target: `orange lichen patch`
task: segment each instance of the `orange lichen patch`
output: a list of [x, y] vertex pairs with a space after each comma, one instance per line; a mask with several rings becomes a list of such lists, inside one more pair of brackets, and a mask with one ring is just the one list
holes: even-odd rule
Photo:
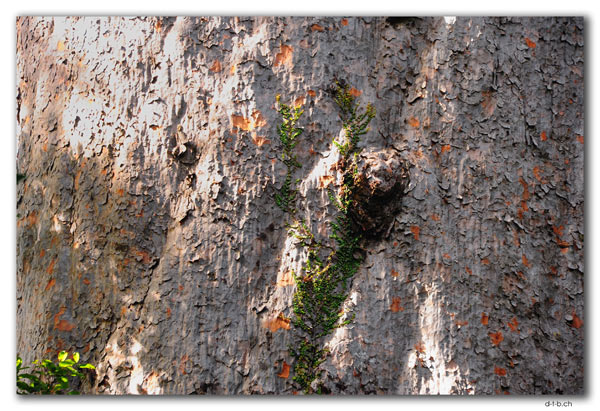
[[468, 321], [462, 321], [456, 320], [455, 322], [454, 320], [454, 325], [458, 327], [460, 327], [468, 325]]
[[273, 66], [276, 67], [280, 65], [289, 65], [292, 63], [293, 53], [293, 49], [291, 46], [285, 45], [281, 45], [280, 50], [280, 52], [276, 54]]
[[282, 312], [277, 317], [273, 319], [268, 319], [263, 322], [263, 326], [269, 329], [272, 333], [282, 328], [286, 330], [290, 330], [290, 319], [284, 316]]
[[169, 318], [171, 317], [171, 310], [168, 306], [166, 309], [166, 313], [168, 319]]
[[563, 254], [567, 254], [569, 250], [569, 248], [561, 248], [561, 253]]
[[305, 96], [301, 96], [295, 99], [294, 105], [297, 107], [299, 107], [305, 104], [306, 98]]
[[293, 285], [295, 284], [295, 282], [293, 276], [292, 271], [286, 271], [282, 273], [281, 278], [277, 281], [277, 286], [282, 287]]
[[185, 369], [186, 363], [189, 359], [189, 357], [186, 353], [181, 359], [179, 367], [179, 372], [184, 375], [186, 374], [186, 373]]
[[53, 287], [55, 285], [56, 281], [54, 278], [50, 278], [50, 279], [47, 284], [45, 288], [45, 291], [47, 291]]
[[341, 20], [341, 25], [343, 26], [347, 26], [348, 24], [348, 20], [345, 18]]
[[214, 61], [212, 65], [209, 69], [211, 72], [219, 72], [222, 70], [222, 66], [219, 60], [214, 60]]
[[562, 225], [558, 226], [554, 225], [553, 226], [552, 228], [554, 233], [557, 237], [561, 238], [563, 235], [564, 226]]
[[559, 246], [564, 247], [569, 247], [570, 243], [562, 240], [564, 226], [559, 226], [561, 227], [553, 226], [553, 230], [556, 236], [556, 241]]
[[494, 371], [494, 373], [498, 375], [499, 376], [506, 376], [507, 372], [506, 369], [499, 367], [495, 366]]
[[448, 253], [444, 253], [443, 256], [443, 258], [448, 259], [452, 258], [451, 257]]
[[535, 166], [533, 169], [533, 173], [535, 178], [540, 182], [542, 181], [540, 172], [541, 170], [539, 166]]
[[583, 325], [583, 321], [576, 315], [575, 311], [573, 311], [572, 316], [573, 318], [571, 326], [577, 329], [578, 329]]
[[438, 215], [434, 214], [433, 213], [430, 217], [432, 220], [437, 222], [440, 221], [440, 217]]
[[316, 92], [313, 90], [308, 90], [307, 92], [310, 97], [314, 97], [316, 96]]
[[509, 322], [507, 324], [511, 331], [519, 333], [518, 326], [519, 324], [517, 319], [515, 318], [517, 317], [513, 317], [513, 319]]
[[471, 275], [473, 274], [471, 269], [469, 268], [471, 267], [466, 266], [465, 269], [468, 274]]
[[425, 346], [422, 342], [418, 342], [418, 343], [414, 345], [415, 350], [419, 353], [425, 353]]
[[493, 96], [492, 92], [490, 91], [484, 91], [483, 93], [482, 91], [483, 99], [481, 105], [486, 116], [489, 117], [492, 115], [495, 110], [496, 106], [496, 100]]
[[258, 110], [254, 110], [250, 118], [246, 118], [240, 115], [232, 115], [231, 117], [232, 127], [238, 128], [240, 130], [247, 131], [251, 131], [258, 127], [262, 127], [267, 124], [266, 120]]
[[232, 126], [244, 131], [249, 131], [253, 129], [254, 128], [251, 119], [246, 118], [240, 115], [232, 115], [231, 118]]
[[503, 340], [503, 335], [501, 331], [496, 332], [498, 333], [490, 333], [488, 334], [491, 340], [492, 344], [496, 346], [500, 344]]
[[547, 135], [546, 131], [542, 131], [540, 137], [541, 141], [546, 141], [547, 139]]
[[66, 331], [68, 332], [72, 330], [75, 326], [75, 325], [71, 323], [66, 320], [60, 320], [60, 317], [65, 313], [66, 309], [65, 306], [61, 307], [59, 311], [54, 317], [54, 328], [59, 330], [60, 331]]
[[57, 46], [57, 51], [64, 51], [65, 49], [65, 45], [63, 41], [61, 40], [62, 41], [58, 41]]
[[90, 284], [90, 280], [86, 278], [82, 278], [84, 279], [82, 280], [84, 284], [88, 285]]
[[532, 39], [526, 38], [525, 37], [525, 41], [528, 47], [532, 49], [535, 49], [536, 47], [536, 43], [531, 40]]
[[414, 128], [418, 128], [420, 124], [420, 120], [414, 117], [410, 117], [408, 120], [408, 124], [412, 127]]
[[331, 184], [335, 181], [335, 177], [334, 176], [326, 175], [325, 176], [321, 176], [319, 179], [319, 188], [324, 188]]
[[313, 24], [311, 27], [311, 31], [313, 32], [317, 31], [319, 32], [323, 32], [325, 30], [324, 27], [318, 24]]
[[116, 193], [120, 196], [124, 196], [124, 189], [122, 188], [120, 188], [116, 190]]
[[415, 225], [413, 226], [411, 226], [411, 231], [413, 235], [415, 240], [418, 241], [419, 241], [420, 229], [420, 227]]
[[162, 20], [157, 20], [157, 21], [154, 26], [156, 31], [159, 32], [161, 31], [162, 27]]
[[489, 265], [490, 263], [489, 259], [487, 258], [483, 258], [481, 261], [482, 264], [485, 265]]
[[398, 277], [399, 275], [399, 273], [393, 269], [391, 271], [391, 275], [394, 277]]
[[46, 251], [45, 249], [41, 249], [39, 254], [40, 258], [43, 258], [45, 255]]
[[79, 187], [79, 182], [82, 172], [82, 170], [78, 170], [75, 176], [74, 181], [74, 188], [76, 191]]
[[127, 306], [122, 306], [121, 311], [120, 309], [120, 314], [122, 317], [125, 316], [128, 310]]
[[577, 135], [577, 139], [579, 143], [584, 144], [584, 136], [580, 135]]
[[153, 124], [148, 127], [154, 131], [160, 129], [161, 127], [155, 124]]
[[488, 325], [489, 321], [489, 317], [484, 311], [481, 316], [481, 321], [482, 325]]
[[442, 154], [451, 150], [451, 145], [449, 144], [445, 144], [447, 145], [442, 146], [441, 150], [441, 154]]
[[138, 257], [136, 258], [139, 262], [140, 260], [145, 264], [149, 264], [152, 260], [150, 255], [147, 251], [134, 248], [133, 253]]
[[528, 200], [530, 195], [528, 189], [528, 185], [522, 177], [520, 177], [519, 180], [520, 183], [523, 187], [522, 201], [526, 201]]
[[362, 91], [355, 89], [357, 88], [352, 87], [351, 89], [350, 87], [349, 94], [352, 95], [354, 97], [359, 97], [362, 93]]
[[524, 265], [529, 268], [531, 267], [531, 266], [525, 254], [523, 254], [522, 257], [522, 261], [523, 265]]
[[55, 257], [50, 263], [46, 270], [47, 274], [51, 275], [53, 274], [55, 265], [57, 261], [57, 257]]
[[34, 210], [25, 217], [18, 221], [17, 226], [19, 227], [23, 224], [24, 224], [29, 228], [36, 224], [38, 220], [38, 215], [37, 211]]
[[513, 231], [513, 244], [517, 247], [521, 246], [520, 245], [520, 242], [518, 233], [515, 229], [515, 231]]
[[278, 376], [278, 377], [286, 379], [289, 377], [290, 369], [290, 365], [283, 361], [282, 369], [280, 373], [276, 375]]
[[252, 137], [252, 141], [259, 147], [261, 147], [266, 144], [270, 144], [271, 141], [265, 137], [263, 136], [259, 136], [253, 135]]
[[404, 311], [404, 308], [400, 305], [401, 303], [401, 298], [399, 297], [393, 297], [392, 299], [392, 303], [390, 306], [390, 310], [395, 313], [399, 311]]

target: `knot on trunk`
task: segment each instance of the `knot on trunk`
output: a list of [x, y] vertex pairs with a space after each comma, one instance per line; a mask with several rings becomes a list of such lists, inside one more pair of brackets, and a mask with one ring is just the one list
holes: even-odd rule
[[396, 216], [401, 210], [403, 196], [410, 180], [409, 163], [397, 157], [391, 149], [377, 152], [362, 154], [360, 162], [353, 195], [353, 206], [350, 213], [352, 220], [363, 232], [365, 237], [373, 239], [380, 238], [383, 234], [388, 233]]

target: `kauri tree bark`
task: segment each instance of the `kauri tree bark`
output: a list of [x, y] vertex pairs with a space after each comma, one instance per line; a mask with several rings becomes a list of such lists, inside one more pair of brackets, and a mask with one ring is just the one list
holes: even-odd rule
[[[295, 286], [291, 272], [301, 266], [304, 255], [287, 233], [285, 215], [273, 200], [286, 175], [276, 130], [281, 121], [275, 101], [305, 108], [297, 126], [304, 128], [297, 147], [298, 211], [317, 236], [327, 238], [334, 213], [326, 191], [336, 187], [334, 138], [340, 136], [341, 122], [329, 89], [336, 79], [348, 83], [359, 104], [373, 104], [377, 113], [360, 143], [362, 160], [392, 174], [407, 164], [408, 182], [382, 206], [376, 235], [365, 237], [361, 244], [364, 260], [351, 282], [346, 306], [356, 317], [327, 338], [328, 359], [321, 365], [323, 391], [338, 394], [582, 394], [584, 371], [584, 149], [583, 18], [356, 18], [222, 18], [18, 17], [17, 22], [17, 171], [26, 177], [17, 187], [17, 351], [26, 363], [42, 357], [54, 357], [59, 350], [79, 351], [84, 361], [97, 365], [96, 376], [84, 386], [84, 392], [103, 394], [290, 394], [299, 391], [288, 346], [298, 341], [291, 306]], [[379, 212], [372, 204], [364, 214]]]

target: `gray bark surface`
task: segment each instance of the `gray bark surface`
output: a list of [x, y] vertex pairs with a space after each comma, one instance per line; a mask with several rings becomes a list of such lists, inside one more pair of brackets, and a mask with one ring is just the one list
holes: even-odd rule
[[375, 221], [386, 228], [363, 243], [366, 257], [352, 283], [347, 305], [357, 317], [330, 336], [322, 383], [328, 393], [345, 394], [582, 394], [584, 385], [584, 42], [582, 18], [338, 18], [222, 18], [18, 17], [17, 22], [17, 170], [27, 176], [17, 187], [17, 351], [27, 363], [42, 357], [54, 357], [59, 350], [80, 351], [83, 361], [97, 365], [97, 374], [84, 391], [101, 394], [291, 394], [297, 392], [288, 345], [297, 341], [290, 308], [295, 287], [291, 274], [306, 257], [287, 235], [284, 215], [272, 198], [286, 176], [276, 129], [281, 120], [275, 106], [276, 94], [287, 104], [303, 104], [305, 111], [298, 124], [305, 129], [298, 146], [299, 212], [321, 238], [327, 238], [334, 213], [324, 188], [336, 187], [334, 138], [342, 131], [337, 109], [327, 90], [335, 77], [349, 82], [361, 104], [372, 103], [378, 111], [361, 143], [365, 164], [375, 158], [393, 168], [408, 163], [411, 176], [398, 206], [385, 207], [385, 213], [398, 213]]

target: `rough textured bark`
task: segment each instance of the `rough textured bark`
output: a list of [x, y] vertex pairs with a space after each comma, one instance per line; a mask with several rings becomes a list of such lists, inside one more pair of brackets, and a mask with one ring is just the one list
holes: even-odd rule
[[272, 198], [286, 176], [275, 128], [280, 122], [274, 99], [306, 108], [298, 126], [305, 128], [298, 147], [299, 210], [319, 236], [326, 238], [333, 213], [324, 188], [337, 185], [330, 167], [336, 156], [332, 141], [342, 127], [328, 89], [336, 77], [350, 83], [360, 102], [373, 104], [378, 112], [362, 142], [364, 160], [383, 156], [391, 168], [406, 161], [411, 174], [398, 206], [386, 207], [390, 227], [363, 243], [366, 259], [352, 282], [348, 303], [357, 317], [329, 338], [330, 355], [323, 365], [325, 391], [342, 394], [530, 394], [583, 392], [584, 281], [583, 18], [115, 18], [61, 18], [21, 17], [17, 19], [17, 168], [27, 178], [17, 186], [17, 350], [27, 362], [63, 349], [80, 351], [84, 360], [98, 365], [96, 378], [85, 388], [90, 394], [294, 393], [293, 362], [287, 349], [297, 336], [289, 321], [294, 284], [291, 274], [304, 256], [285, 231], [283, 213]]

